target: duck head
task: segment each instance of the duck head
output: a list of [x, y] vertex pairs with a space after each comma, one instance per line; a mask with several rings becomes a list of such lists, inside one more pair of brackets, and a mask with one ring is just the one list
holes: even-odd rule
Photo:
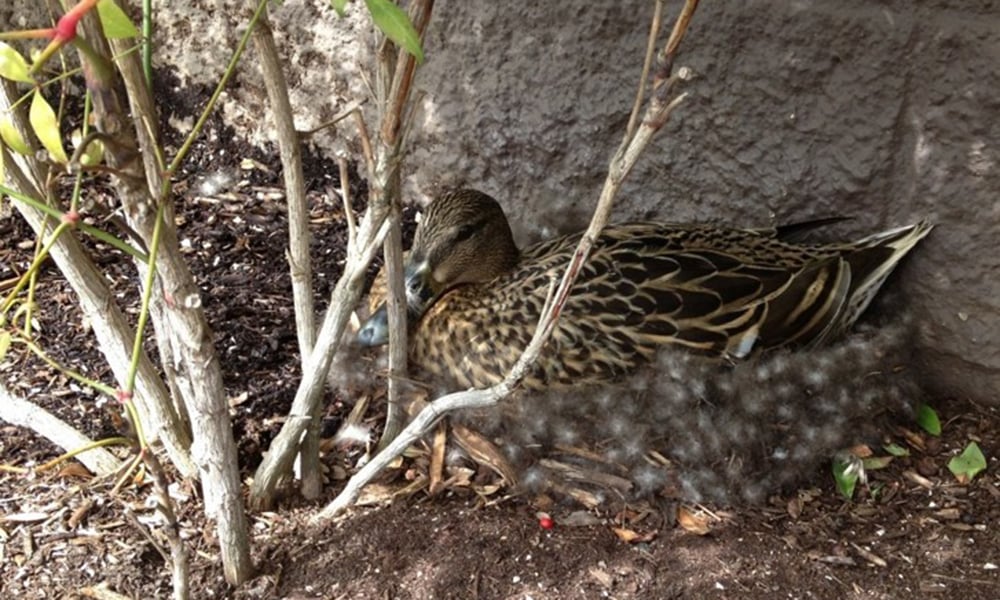
[[[488, 282], [515, 267], [518, 260], [518, 251], [506, 217], [498, 202], [486, 194], [468, 188], [445, 192], [430, 204], [417, 228], [413, 245], [406, 257], [404, 268], [409, 324], [414, 325], [428, 308], [447, 291], [461, 285]], [[388, 319], [384, 302], [364, 324], [358, 334], [359, 343], [366, 346], [381, 345], [388, 342]]]

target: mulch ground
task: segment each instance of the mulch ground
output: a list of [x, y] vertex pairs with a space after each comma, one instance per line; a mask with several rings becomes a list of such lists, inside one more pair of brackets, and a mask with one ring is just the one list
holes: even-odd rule
[[[251, 515], [258, 577], [237, 591], [223, 582], [213, 532], [202, 516], [196, 488], [182, 481], [173, 489], [190, 554], [194, 597], [277, 598], [928, 598], [1000, 598], [1000, 475], [995, 458], [972, 483], [959, 484], [945, 465], [972, 440], [990, 457], [1000, 456], [1000, 411], [956, 398], [933, 399], [945, 426], [937, 439], [902, 424], [885, 434], [911, 451], [870, 476], [869, 485], [851, 502], [839, 497], [827, 470], [805, 475], [803, 486], [755, 507], [695, 506], [650, 502], [592, 511], [570, 503], [451, 485], [432, 495], [425, 488], [378, 505], [358, 507], [326, 527], [310, 527], [305, 522], [340, 489], [349, 457], [328, 453], [329, 484], [320, 503], [290, 498], [274, 512]], [[250, 477], [292, 403], [299, 370], [285, 252], [287, 236], [275, 156], [231, 142], [223, 155], [205, 147], [182, 177], [178, 210], [182, 241], [200, 284], [225, 373], [242, 473]], [[134, 598], [168, 597], [171, 583], [148, 484], [112, 489], [114, 482], [95, 479], [69, 464], [56, 472], [19, 474], [0, 470], [0, 596], [9, 598], [98, 597], [110, 590]], [[113, 408], [16, 348], [0, 366], [0, 375], [11, 391], [32, 399], [96, 439], [116, 434]], [[40, 342], [56, 359], [112, 384], [64, 281], [50, 264], [40, 273], [38, 320]], [[311, 195], [317, 301], [321, 310], [339, 273], [346, 236], [341, 205], [328, 191], [335, 185], [333, 166], [310, 158], [307, 173]], [[0, 451], [4, 465], [33, 468], [61, 452], [26, 430], [0, 424]], [[0, 286], [27, 268], [34, 238], [17, 216], [0, 218]], [[136, 301], [129, 264], [106, 249], [97, 249], [125, 305]], [[324, 417], [324, 435], [333, 436], [355, 401], [330, 395]], [[401, 489], [413, 473], [405, 467], [385, 478], [388, 489]], [[92, 199], [95, 215], [104, 201], [97, 186]], [[538, 516], [544, 509], [555, 525], [544, 529]], [[234, 140], [230, 132], [220, 131], [209, 139]]]

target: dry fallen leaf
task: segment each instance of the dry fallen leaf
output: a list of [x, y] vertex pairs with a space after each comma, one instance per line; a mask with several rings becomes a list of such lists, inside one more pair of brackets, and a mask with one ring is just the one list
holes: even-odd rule
[[654, 540], [657, 534], [656, 531], [652, 531], [644, 533], [640, 533], [630, 529], [615, 527], [611, 527], [612, 530], [623, 542], [631, 544], [648, 542]]
[[65, 478], [71, 477], [80, 478], [91, 478], [92, 476], [91, 472], [81, 464], [77, 462], [70, 462], [60, 469], [58, 473], [59, 476]]
[[455, 441], [464, 450], [479, 464], [485, 465], [498, 474], [507, 482], [512, 484], [517, 481], [517, 473], [497, 447], [485, 437], [469, 428], [459, 424], [453, 424], [452, 429]]
[[873, 456], [873, 451], [868, 445], [864, 444], [859, 444], [849, 448], [848, 451], [859, 458], [867, 458]]
[[677, 512], [677, 520], [681, 527], [687, 531], [699, 535], [706, 535], [711, 532], [709, 516], [702, 513], [696, 514], [686, 507], [680, 506]]

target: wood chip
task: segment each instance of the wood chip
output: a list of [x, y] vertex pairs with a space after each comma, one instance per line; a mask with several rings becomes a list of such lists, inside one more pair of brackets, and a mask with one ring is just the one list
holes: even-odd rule
[[888, 566], [888, 563], [883, 559], [872, 552], [853, 542], [849, 543], [861, 557], [870, 563], [883, 568]]
[[957, 520], [961, 518], [961, 513], [960, 509], [956, 508], [944, 508], [934, 512], [935, 516], [941, 519], [948, 520]]
[[373, 483], [364, 487], [359, 495], [356, 505], [361, 506], [365, 506], [383, 504], [389, 503], [396, 492], [395, 486]]
[[984, 486], [994, 499], [1000, 502], [1000, 488], [999, 488], [991, 483], [985, 483]]
[[24, 512], [22, 513], [16, 513], [4, 516], [3, 519], [8, 522], [19, 523], [28, 523], [41, 522], [46, 520], [52, 515], [47, 512]]
[[94, 499], [88, 499], [78, 508], [73, 512], [67, 522], [68, 527], [71, 529], [75, 529], [86, 517], [95, 504]]
[[630, 491], [634, 484], [629, 480], [600, 470], [583, 468], [579, 466], [545, 458], [538, 461], [539, 465], [555, 472], [569, 480], [595, 484], [604, 487], [626, 492]]
[[557, 495], [563, 495], [571, 497], [585, 507], [592, 510], [598, 508], [603, 504], [602, 499], [593, 493], [580, 488], [567, 486], [553, 482], [550, 487]]
[[935, 487], [934, 483], [916, 472], [911, 470], [908, 470], [903, 472], [904, 477], [914, 483], [929, 490]]
[[577, 510], [564, 517], [560, 518], [559, 524], [563, 527], [583, 527], [600, 525], [603, 521], [598, 517], [589, 511]]
[[796, 496], [796, 497], [790, 499], [786, 506], [786, 512], [793, 520], [797, 520], [801, 515], [804, 503], [801, 497]]
[[842, 566], [856, 566], [857, 564], [855, 560], [850, 556], [822, 555], [823, 556], [818, 556], [814, 559], [820, 562]]
[[443, 487], [444, 477], [443, 473], [444, 469], [444, 462], [447, 439], [447, 426], [443, 421], [436, 428], [433, 440], [428, 473], [429, 481], [429, 494], [436, 495]]

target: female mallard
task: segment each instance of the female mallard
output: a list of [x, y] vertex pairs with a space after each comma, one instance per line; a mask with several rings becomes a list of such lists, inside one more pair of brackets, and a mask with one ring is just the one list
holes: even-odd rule
[[[820, 245], [789, 242], [791, 229], [753, 230], [706, 225], [643, 222], [608, 226], [603, 231], [574, 286], [552, 336], [523, 385], [531, 390], [610, 380], [630, 372], [650, 360], [661, 346], [675, 346], [713, 357], [739, 359], [761, 349], [819, 344], [840, 334], [854, 323], [899, 261], [932, 227], [926, 222], [882, 232], [851, 243]], [[501, 381], [530, 340], [553, 281], [558, 282], [582, 234], [569, 235], [518, 251], [503, 210], [492, 197], [470, 189], [445, 193], [429, 206], [419, 226], [405, 265], [410, 319], [409, 354], [411, 365], [450, 388], [484, 387]], [[380, 345], [387, 341], [385, 310], [380, 308], [364, 325], [357, 338], [363, 345]]]

